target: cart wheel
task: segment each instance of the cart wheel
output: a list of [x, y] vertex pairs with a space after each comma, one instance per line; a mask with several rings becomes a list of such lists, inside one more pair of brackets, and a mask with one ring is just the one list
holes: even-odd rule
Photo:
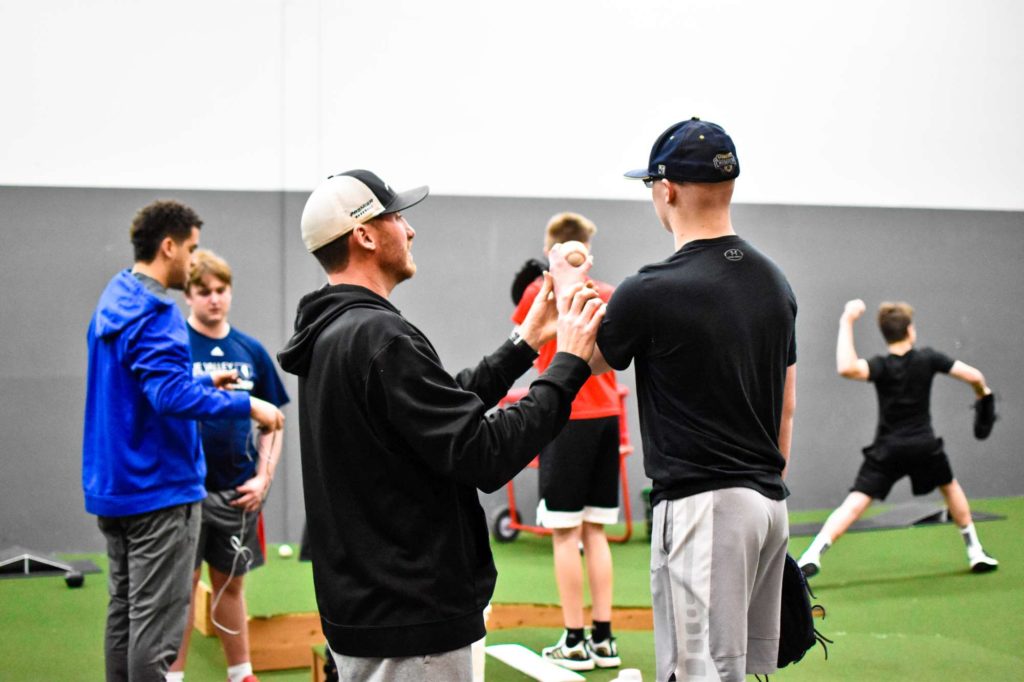
[[[519, 529], [512, 527], [513, 519], [510, 510], [506, 508], [501, 510], [495, 517], [492, 527], [492, 533], [496, 541], [503, 543], [511, 542], [515, 540], [519, 534]], [[518, 523], [520, 519], [516, 518], [514, 522]]]

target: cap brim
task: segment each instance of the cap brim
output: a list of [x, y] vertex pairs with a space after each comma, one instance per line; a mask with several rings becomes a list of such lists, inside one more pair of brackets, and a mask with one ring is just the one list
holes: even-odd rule
[[641, 179], [651, 177], [650, 171], [646, 168], [641, 169], [637, 169], [629, 171], [623, 174], [625, 177], [633, 179]]
[[384, 212], [380, 215], [384, 215], [405, 210], [419, 203], [427, 197], [429, 193], [429, 186], [421, 186], [401, 193], [397, 193], [392, 201], [386, 206]]

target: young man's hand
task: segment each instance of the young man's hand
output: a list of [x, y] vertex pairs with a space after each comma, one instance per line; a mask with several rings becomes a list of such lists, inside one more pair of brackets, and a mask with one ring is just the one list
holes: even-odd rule
[[[553, 280], [554, 291], [557, 299], [564, 298], [563, 290], [567, 289], [575, 284], [586, 282], [588, 272], [593, 264], [593, 256], [589, 254], [585, 261], [579, 266], [573, 266], [566, 261], [561, 244], [555, 244], [548, 250], [549, 267]], [[561, 311], [561, 302], [559, 310]]]
[[866, 306], [863, 300], [859, 299], [855, 299], [847, 302], [845, 305], [842, 317], [851, 322], [856, 320], [862, 316], [866, 309]]
[[866, 305], [862, 299], [854, 299], [847, 302], [845, 305], [843, 313], [843, 317], [851, 321], [854, 321], [860, 318], [866, 310]]
[[259, 511], [268, 493], [270, 484], [270, 479], [266, 476], [262, 474], [258, 474], [235, 488], [240, 496], [230, 503], [233, 506], [240, 507], [246, 512], [254, 512]]

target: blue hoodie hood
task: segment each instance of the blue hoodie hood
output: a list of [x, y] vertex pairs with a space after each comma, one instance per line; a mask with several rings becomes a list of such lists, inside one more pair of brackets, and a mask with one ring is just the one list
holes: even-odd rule
[[108, 284], [102, 293], [92, 321], [92, 332], [96, 337], [103, 338], [120, 333], [129, 325], [134, 323], [144, 316], [158, 312], [164, 312], [166, 307], [175, 305], [171, 299], [158, 296], [149, 291], [130, 270], [126, 269], [118, 273]]

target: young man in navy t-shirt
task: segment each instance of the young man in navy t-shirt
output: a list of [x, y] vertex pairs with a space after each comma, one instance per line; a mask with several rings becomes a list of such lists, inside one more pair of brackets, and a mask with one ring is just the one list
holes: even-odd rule
[[875, 499], [884, 500], [895, 482], [906, 476], [910, 476], [914, 495], [924, 495], [938, 487], [946, 502], [950, 515], [959, 528], [965, 542], [970, 569], [977, 573], [995, 570], [999, 562], [984, 551], [976, 533], [967, 498], [954, 476], [941, 439], [936, 437], [931, 423], [930, 392], [935, 373], [947, 374], [972, 386], [978, 401], [979, 418], [988, 411], [987, 427], [983, 417], [975, 427], [975, 434], [980, 438], [986, 437], [994, 419], [993, 406], [994, 397], [981, 372], [973, 367], [927, 347], [915, 348], [916, 336], [912, 307], [905, 303], [881, 303], [878, 314], [878, 324], [888, 346], [888, 354], [866, 360], [858, 356], [854, 345], [853, 324], [864, 312], [866, 307], [862, 299], [848, 301], [841, 316], [836, 352], [837, 372], [846, 379], [874, 382], [878, 398], [879, 416], [875, 442], [864, 450], [864, 460], [848, 497], [829, 517], [799, 561], [804, 574], [811, 577], [820, 571], [821, 556], [867, 509]]
[[[193, 599], [203, 560], [208, 564], [214, 602], [211, 616], [228, 662], [228, 682], [255, 682], [249, 655], [246, 607], [243, 592], [243, 574], [265, 563], [257, 533], [260, 510], [267, 496], [281, 452], [282, 434], [253, 433], [249, 419], [223, 419], [202, 421], [200, 431], [207, 464], [206, 489], [193, 582]], [[226, 371], [238, 374], [230, 389], [246, 392], [280, 407], [289, 399], [272, 360], [259, 341], [231, 326], [228, 321], [232, 299], [232, 273], [229, 264], [211, 251], [196, 251], [185, 294], [191, 310], [188, 322], [194, 377]], [[178, 658], [167, 680], [182, 680], [192, 622], [190, 616]]]

